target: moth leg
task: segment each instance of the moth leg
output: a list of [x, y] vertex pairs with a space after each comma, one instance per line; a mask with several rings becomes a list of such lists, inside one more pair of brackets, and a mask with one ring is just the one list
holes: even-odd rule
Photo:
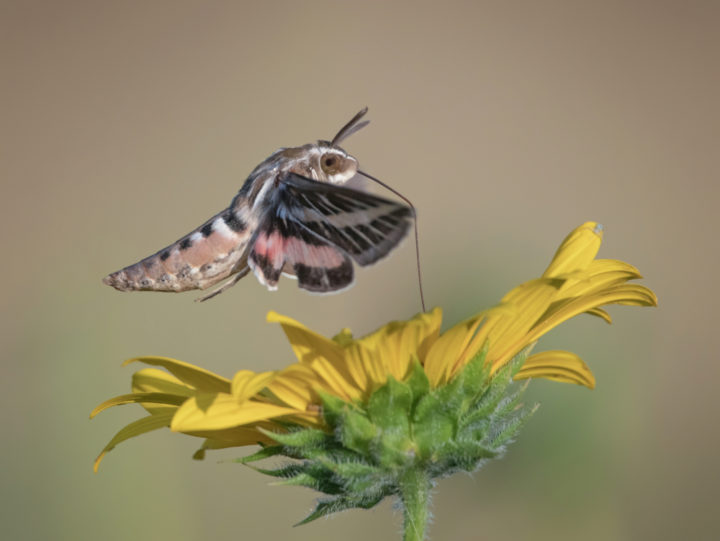
[[237, 274], [220, 286], [221, 287], [216, 288], [206, 295], [195, 299], [196, 302], [203, 302], [216, 296], [233, 286], [241, 279], [248, 274], [250, 270], [249, 266], [245, 265]]

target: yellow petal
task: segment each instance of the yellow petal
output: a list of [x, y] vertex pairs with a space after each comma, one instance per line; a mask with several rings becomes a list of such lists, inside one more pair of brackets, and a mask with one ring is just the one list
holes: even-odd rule
[[585, 312], [585, 313], [601, 318], [609, 324], [613, 323], [612, 322], [611, 316], [604, 310], [600, 308], [593, 308]]
[[361, 397], [362, 391], [353, 384], [354, 379], [348, 368], [347, 363], [343, 361], [337, 364], [333, 363], [326, 359], [322, 358], [317, 358], [310, 362], [310, 367], [325, 384], [323, 386], [327, 391], [340, 398], [347, 401]]
[[564, 275], [565, 281], [558, 296], [558, 299], [589, 294], [618, 285], [637, 278], [641, 277], [635, 268], [623, 262], [615, 260], [599, 260], [591, 263], [587, 269]]
[[383, 375], [383, 384], [389, 374], [399, 380], [404, 379], [409, 370], [413, 356], [423, 359], [432, 345], [438, 337], [442, 319], [442, 309], [436, 308], [427, 313], [420, 313], [410, 320], [392, 322], [356, 341], [368, 350], [376, 352], [375, 358], [382, 366], [380, 371]]
[[[191, 387], [184, 384], [174, 376], [162, 370], [154, 368], [144, 368], [134, 373], [132, 377], [132, 389], [134, 393], [163, 393], [172, 395], [188, 397], [193, 395], [196, 391]], [[163, 411], [168, 411], [169, 408], [175, 409], [175, 406], [162, 405], [151, 403], [141, 403], [140, 405], [150, 413], [157, 413]]]
[[184, 396], [162, 393], [133, 393], [131, 394], [121, 395], [105, 401], [96, 407], [90, 414], [91, 419], [104, 410], [114, 406], [132, 403], [153, 404], [161, 404], [175, 408], [183, 403], [188, 398]]
[[178, 409], [173, 418], [170, 426], [172, 431], [181, 432], [189, 432], [226, 429], [296, 413], [294, 409], [251, 400], [239, 404], [234, 396], [224, 393], [202, 393], [189, 399]]
[[570, 233], [561, 244], [549, 266], [544, 273], [543, 278], [556, 277], [567, 273], [586, 268], [594, 259], [602, 242], [603, 230], [602, 225], [595, 222], [586, 222]]
[[480, 313], [454, 326], [443, 333], [430, 348], [425, 359], [424, 368], [432, 387], [436, 387], [445, 383], [453, 366], [461, 357], [474, 335], [484, 316]]
[[341, 362], [342, 358], [342, 351], [340, 345], [319, 334], [312, 331], [294, 319], [284, 316], [273, 311], [270, 311], [267, 316], [267, 321], [270, 322], [280, 323], [295, 354], [299, 361], [304, 362], [308, 362], [320, 356], [337, 363]]
[[544, 278], [530, 281], [514, 289], [504, 297], [502, 303], [506, 312], [499, 312], [489, 315], [468, 348], [467, 359], [475, 354], [487, 341], [489, 345], [488, 356], [494, 367], [499, 367], [526, 346], [536, 340], [528, 338], [527, 334], [534, 324], [545, 312], [557, 294], [563, 283], [562, 279]]
[[184, 383], [200, 391], [209, 392], [230, 392], [230, 381], [205, 369], [177, 360], [170, 358], [158, 356], [147, 356], [127, 360], [122, 364], [124, 366], [134, 362], [142, 362], [154, 366], [161, 366], [166, 369]]
[[345, 399], [356, 398], [360, 394], [358, 389], [354, 388], [353, 379], [344, 361], [343, 350], [339, 344], [312, 331], [294, 319], [287, 317], [272, 311], [267, 314], [267, 321], [280, 323], [296, 356], [301, 363], [311, 366], [326, 383], [331, 388], [330, 392]]
[[308, 366], [297, 363], [287, 367], [279, 372], [271, 382], [267, 386], [269, 391], [280, 400], [292, 408], [298, 411], [307, 411], [310, 405], [319, 403], [319, 398], [315, 389], [324, 388], [316, 373]]
[[162, 370], [154, 368], [144, 368], [132, 374], [132, 392], [161, 392], [171, 394], [184, 395], [189, 396], [195, 392], [193, 388], [186, 385], [177, 378], [171, 374]]
[[595, 294], [567, 299], [554, 303], [548, 311], [536, 324], [528, 334], [528, 339], [533, 342], [559, 324], [579, 314], [598, 307], [610, 304], [629, 304], [641, 306], [657, 306], [657, 300], [653, 292], [644, 286], [632, 284], [626, 284], [608, 289]]
[[523, 366], [514, 377], [515, 380], [534, 378], [543, 378], [558, 381], [583, 385], [591, 389], [595, 388], [595, 378], [587, 365], [583, 362], [581, 358], [573, 353], [566, 351], [554, 350], [533, 354], [526, 360]]
[[97, 457], [94, 463], [94, 471], [97, 472], [100, 463], [104, 456], [116, 446], [120, 443], [130, 438], [158, 429], [169, 426], [173, 413], [168, 412], [155, 415], [150, 415], [133, 422], [121, 429], [111, 440]]
[[[204, 449], [217, 449], [240, 446], [253, 445], [260, 443], [273, 445], [274, 441], [258, 430], [256, 426], [248, 427], [243, 427], [245, 426], [222, 430], [190, 432], [186, 433], [192, 436], [207, 438], [200, 448]], [[262, 423], [264, 428], [276, 431], [280, 431], [279, 426], [267, 423]]]
[[382, 363], [378, 358], [376, 352], [370, 350], [357, 341], [354, 341], [347, 344], [344, 350], [345, 360], [346, 364], [355, 384], [365, 395], [369, 395], [375, 387], [385, 382], [387, 378], [387, 373], [382, 371]]
[[275, 371], [270, 371], [257, 374], [249, 370], [239, 370], [233, 378], [231, 387], [232, 394], [239, 403], [253, 396], [266, 387], [268, 383], [272, 380], [275, 375]]

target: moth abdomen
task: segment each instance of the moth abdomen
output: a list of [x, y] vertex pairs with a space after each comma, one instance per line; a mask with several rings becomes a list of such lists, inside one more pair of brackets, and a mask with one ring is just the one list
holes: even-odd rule
[[224, 210], [187, 235], [159, 251], [135, 263], [105, 277], [102, 281], [120, 291], [134, 291], [138, 290], [178, 292], [193, 289], [204, 289], [226, 278], [241, 268], [244, 263], [243, 256], [252, 231], [244, 216], [242, 208], [236, 207]]

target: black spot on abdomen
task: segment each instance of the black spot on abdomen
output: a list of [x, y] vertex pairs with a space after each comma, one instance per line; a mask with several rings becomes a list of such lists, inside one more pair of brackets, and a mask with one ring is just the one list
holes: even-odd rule
[[247, 226], [245, 222], [238, 218], [234, 212], [229, 208], [222, 216], [223, 219], [227, 226], [232, 230], [239, 233], [245, 230]]
[[213, 230], [213, 226], [212, 222], [206, 224], [201, 228], [201, 232], [204, 237], [208, 237], [212, 234]]

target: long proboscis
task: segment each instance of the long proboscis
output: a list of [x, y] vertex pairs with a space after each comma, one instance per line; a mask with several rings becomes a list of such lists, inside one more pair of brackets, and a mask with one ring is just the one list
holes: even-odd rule
[[417, 270], [419, 290], [422, 309], [423, 312], [426, 312], [426, 307], [424, 298], [419, 250], [419, 239], [416, 208], [410, 200], [402, 194], [390, 186], [373, 176], [358, 169], [358, 173], [377, 183], [397, 196], [407, 203], [411, 209], [413, 214], [414, 220], [415, 245], [416, 253]]

